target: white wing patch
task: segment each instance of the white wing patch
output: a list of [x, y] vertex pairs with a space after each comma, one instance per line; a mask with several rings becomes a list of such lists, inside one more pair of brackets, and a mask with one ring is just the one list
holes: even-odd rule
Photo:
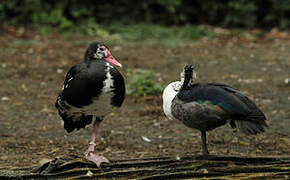
[[72, 80], [73, 78], [72, 76], [68, 81], [68, 82]]
[[66, 88], [68, 88], [69, 84], [70, 81], [73, 80], [73, 77], [69, 78], [71, 79], [68, 79], [67, 83], [64, 85], [62, 90]]

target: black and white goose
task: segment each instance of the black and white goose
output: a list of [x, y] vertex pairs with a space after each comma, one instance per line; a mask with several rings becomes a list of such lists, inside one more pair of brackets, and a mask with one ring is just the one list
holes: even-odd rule
[[93, 42], [88, 48], [85, 54], [85, 61], [70, 68], [70, 69], [66, 75], [62, 92], [59, 94], [55, 105], [58, 110], [59, 115], [61, 116], [64, 122], [64, 127], [68, 133], [83, 128], [94, 120], [89, 147], [85, 153], [85, 158], [95, 163], [99, 167], [102, 162], [109, 162], [105, 157], [94, 154], [95, 141], [97, 132], [100, 124], [104, 116], [111, 112], [116, 107], [120, 107], [124, 101], [125, 95], [125, 85], [123, 77], [119, 71], [114, 66], [122, 66], [112, 55], [107, 46], [99, 42]]
[[212, 130], [229, 122], [232, 128], [237, 128], [242, 132], [249, 135], [252, 134], [256, 134], [264, 132], [266, 127], [268, 127], [265, 121], [266, 118], [263, 112], [247, 97], [237, 90], [227, 85], [214, 83], [199, 83], [193, 84], [193, 80], [197, 77], [191, 65], [186, 65], [183, 72], [181, 75], [181, 81], [171, 82], [165, 89], [163, 93], [163, 109], [166, 116], [170, 119], [175, 119], [179, 120], [189, 127], [200, 130], [201, 134], [203, 154], [205, 155], [209, 154], [206, 142], [206, 131]]

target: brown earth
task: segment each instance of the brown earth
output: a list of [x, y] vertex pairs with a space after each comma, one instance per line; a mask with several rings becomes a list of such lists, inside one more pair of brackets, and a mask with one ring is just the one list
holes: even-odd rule
[[[235, 37], [230, 38], [203, 39], [194, 41], [185, 46], [179, 47], [169, 47], [158, 45], [131, 44], [107, 43], [114, 55], [125, 66], [121, 71], [125, 74], [127, 68], [139, 68], [152, 70], [160, 75], [160, 81], [168, 83], [179, 78], [179, 74], [185, 64], [191, 64], [198, 65], [198, 81], [226, 83], [240, 90], [254, 100], [267, 116], [270, 128], [266, 133], [255, 136], [248, 136], [232, 131], [228, 124], [208, 133], [209, 151], [213, 154], [226, 155], [263, 156], [290, 155], [290, 86], [284, 82], [286, 78], [290, 78], [290, 39], [259, 39], [245, 40]], [[23, 37], [2, 33], [0, 38], [0, 166], [26, 166], [37, 165], [59, 156], [76, 155], [81, 156], [88, 145], [90, 127], [67, 135], [61, 124], [61, 120], [54, 106], [55, 100], [62, 86], [65, 74], [69, 67], [81, 61], [85, 50], [92, 39], [87, 37], [79, 37], [65, 38], [56, 34], [47, 36], [30, 35]], [[110, 159], [121, 159], [163, 156], [182, 156], [200, 153], [201, 147], [200, 132], [188, 128], [179, 122], [168, 120], [163, 115], [162, 108], [161, 95], [139, 97], [127, 96], [124, 104], [120, 110], [107, 116], [102, 125], [102, 129], [96, 150]], [[142, 136], [149, 138], [151, 142], [143, 141]]]

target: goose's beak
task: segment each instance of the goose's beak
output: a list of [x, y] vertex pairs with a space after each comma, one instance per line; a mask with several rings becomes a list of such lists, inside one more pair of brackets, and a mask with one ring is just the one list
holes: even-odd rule
[[105, 47], [103, 48], [106, 48], [106, 57], [104, 59], [113, 65], [117, 66], [122, 67], [122, 64], [117, 61], [113, 56], [109, 50]]

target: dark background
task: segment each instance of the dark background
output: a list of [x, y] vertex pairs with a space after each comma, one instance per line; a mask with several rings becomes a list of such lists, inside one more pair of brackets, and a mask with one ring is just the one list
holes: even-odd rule
[[94, 21], [101, 24], [122, 23], [128, 24], [137, 23], [156, 23], [166, 25], [203, 24], [216, 25], [225, 27], [254, 28], [252, 27], [267, 28], [275, 27], [283, 29], [289, 28], [290, 24], [289, 20], [290, 14], [290, 0], [210, 0], [206, 1], [200, 0], [193, 1], [181, 0], [142, 0], [138, 1], [120, 0], [99, 0], [95, 1], [85, 0], [80, 1], [76, 0], [66, 0], [60, 1], [52, 0], [48, 1], [34, 0], [2, 0], [0, 3], [0, 24], [5, 25], [17, 24], [32, 25], [50, 25], [64, 29], [89, 21]]

